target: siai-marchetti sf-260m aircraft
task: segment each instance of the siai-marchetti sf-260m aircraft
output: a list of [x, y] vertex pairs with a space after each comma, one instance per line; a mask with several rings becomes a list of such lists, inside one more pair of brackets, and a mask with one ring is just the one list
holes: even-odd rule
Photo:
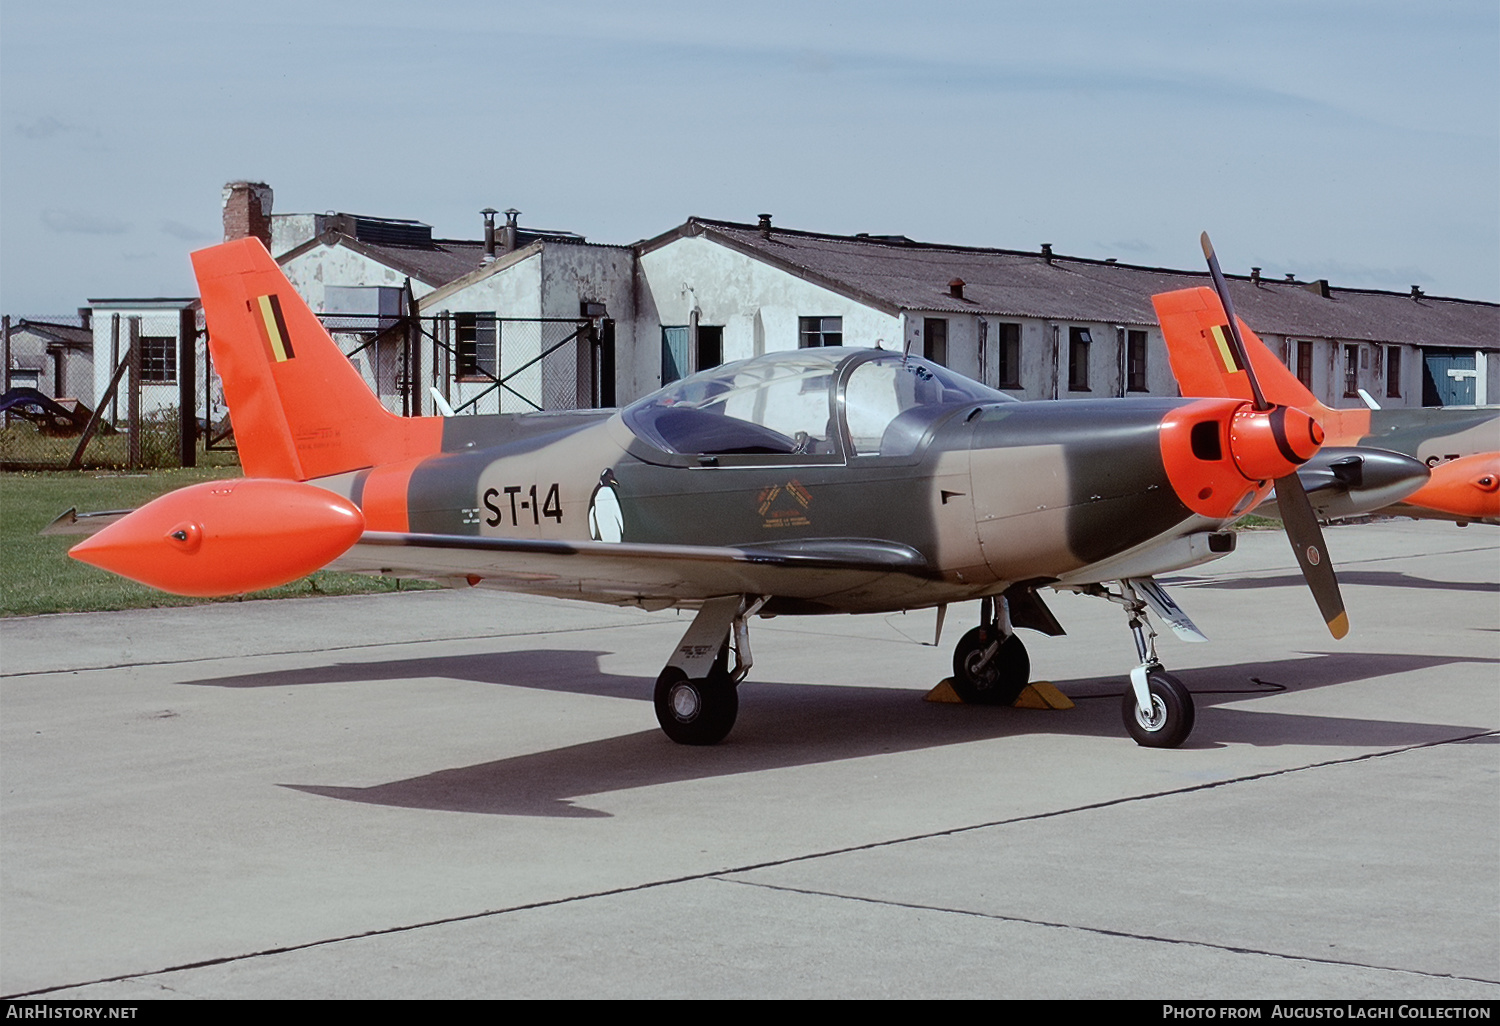
[[238, 594], [291, 581], [323, 566], [601, 602], [698, 611], [654, 687], [656, 714], [668, 737], [685, 744], [715, 744], [732, 729], [739, 686], [751, 666], [748, 624], [755, 616], [888, 612], [980, 599], [981, 621], [956, 645], [953, 686], [966, 702], [1010, 703], [1028, 682], [1029, 660], [1015, 628], [1063, 633], [1036, 589], [1069, 589], [1122, 604], [1140, 657], [1121, 707], [1128, 732], [1143, 746], [1175, 747], [1193, 728], [1192, 696], [1157, 660], [1148, 607], [1186, 637], [1197, 632], [1152, 575], [1202, 563], [1233, 550], [1231, 523], [1276, 488], [1289, 534], [1329, 630], [1341, 638], [1348, 624], [1315, 517], [1296, 483], [1295, 468], [1317, 452], [1322, 435], [1310, 417], [1297, 409], [1235, 399], [1019, 402], [930, 362], [877, 348], [831, 348], [772, 353], [693, 374], [618, 411], [402, 418], [385, 410], [257, 240], [247, 238], [193, 254], [211, 339], [247, 478], [184, 487], [132, 512], [72, 548], [75, 557], [167, 591], [193, 595]]
[[[1329, 519], [1376, 512], [1469, 523], [1500, 524], [1500, 406], [1479, 406], [1382, 410], [1363, 407], [1335, 410], [1322, 404], [1243, 323], [1238, 324], [1252, 369], [1267, 398], [1309, 412], [1326, 434], [1322, 450], [1298, 471], [1319, 515]], [[1228, 320], [1214, 291], [1200, 287], [1153, 296], [1175, 377], [1184, 396], [1252, 398], [1249, 376], [1229, 344]]]

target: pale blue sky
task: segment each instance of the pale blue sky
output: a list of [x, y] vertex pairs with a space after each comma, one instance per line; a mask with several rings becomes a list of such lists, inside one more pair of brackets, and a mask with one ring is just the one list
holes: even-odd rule
[[1033, 249], [1046, 240], [1060, 253], [1196, 269], [1199, 231], [1209, 229], [1227, 269], [1405, 291], [1414, 282], [1433, 294], [1500, 300], [1500, 6], [1489, 0], [1419, 3], [1325, 0], [1277, 2], [766, 3], [717, 7], [701, 2], [264, 2], [254, 5], [178, 0], [138, 4], [4, 0], [0, 10], [0, 310], [18, 316], [69, 312], [90, 296], [194, 295], [187, 253], [220, 238], [220, 186], [239, 177], [270, 182], [277, 212], [345, 211], [427, 221], [440, 236], [478, 238], [481, 207], [519, 207], [525, 225], [583, 232], [591, 241], [626, 243], [670, 229], [691, 215], [750, 221], [766, 210], [783, 226], [829, 232], [901, 233], [923, 241]]

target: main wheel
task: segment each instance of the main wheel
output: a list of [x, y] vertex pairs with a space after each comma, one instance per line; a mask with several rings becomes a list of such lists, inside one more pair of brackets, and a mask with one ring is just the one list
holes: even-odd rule
[[[1020, 638], [1013, 634], [1003, 638], [999, 629], [992, 625], [983, 625], [972, 629], [962, 637], [954, 650], [953, 689], [966, 704], [1011, 705], [1029, 681], [1029, 656]], [[985, 655], [998, 641], [998, 648], [985, 663]]]
[[717, 663], [707, 678], [692, 679], [676, 667], [667, 667], [658, 678], [654, 693], [654, 702], [657, 718], [664, 732], [676, 743], [688, 745], [710, 745], [718, 743], [731, 731], [737, 715], [738, 701], [736, 685]]
[[1167, 748], [1177, 747], [1185, 741], [1193, 729], [1195, 717], [1194, 704], [1190, 693], [1179, 679], [1158, 668], [1149, 671], [1147, 682], [1152, 704], [1150, 716], [1143, 714], [1137, 702], [1133, 687], [1126, 690], [1122, 705], [1122, 714], [1127, 731], [1138, 744], [1146, 747]]

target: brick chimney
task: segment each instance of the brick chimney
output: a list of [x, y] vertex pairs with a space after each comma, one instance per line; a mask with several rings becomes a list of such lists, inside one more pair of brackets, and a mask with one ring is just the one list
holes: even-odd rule
[[260, 239], [269, 249], [271, 244], [271, 216], [273, 197], [272, 189], [267, 184], [258, 182], [237, 181], [225, 184], [222, 194], [224, 240], [229, 241], [252, 236]]

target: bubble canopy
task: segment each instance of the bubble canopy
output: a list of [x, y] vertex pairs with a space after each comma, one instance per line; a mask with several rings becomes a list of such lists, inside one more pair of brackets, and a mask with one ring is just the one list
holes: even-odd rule
[[829, 347], [778, 352], [715, 367], [684, 378], [628, 406], [623, 414], [627, 426], [645, 442], [667, 453], [689, 455], [775, 455], [825, 459], [851, 455], [907, 455], [914, 451], [929, 426], [941, 415], [958, 407], [1017, 400], [929, 361], [885, 350]]

